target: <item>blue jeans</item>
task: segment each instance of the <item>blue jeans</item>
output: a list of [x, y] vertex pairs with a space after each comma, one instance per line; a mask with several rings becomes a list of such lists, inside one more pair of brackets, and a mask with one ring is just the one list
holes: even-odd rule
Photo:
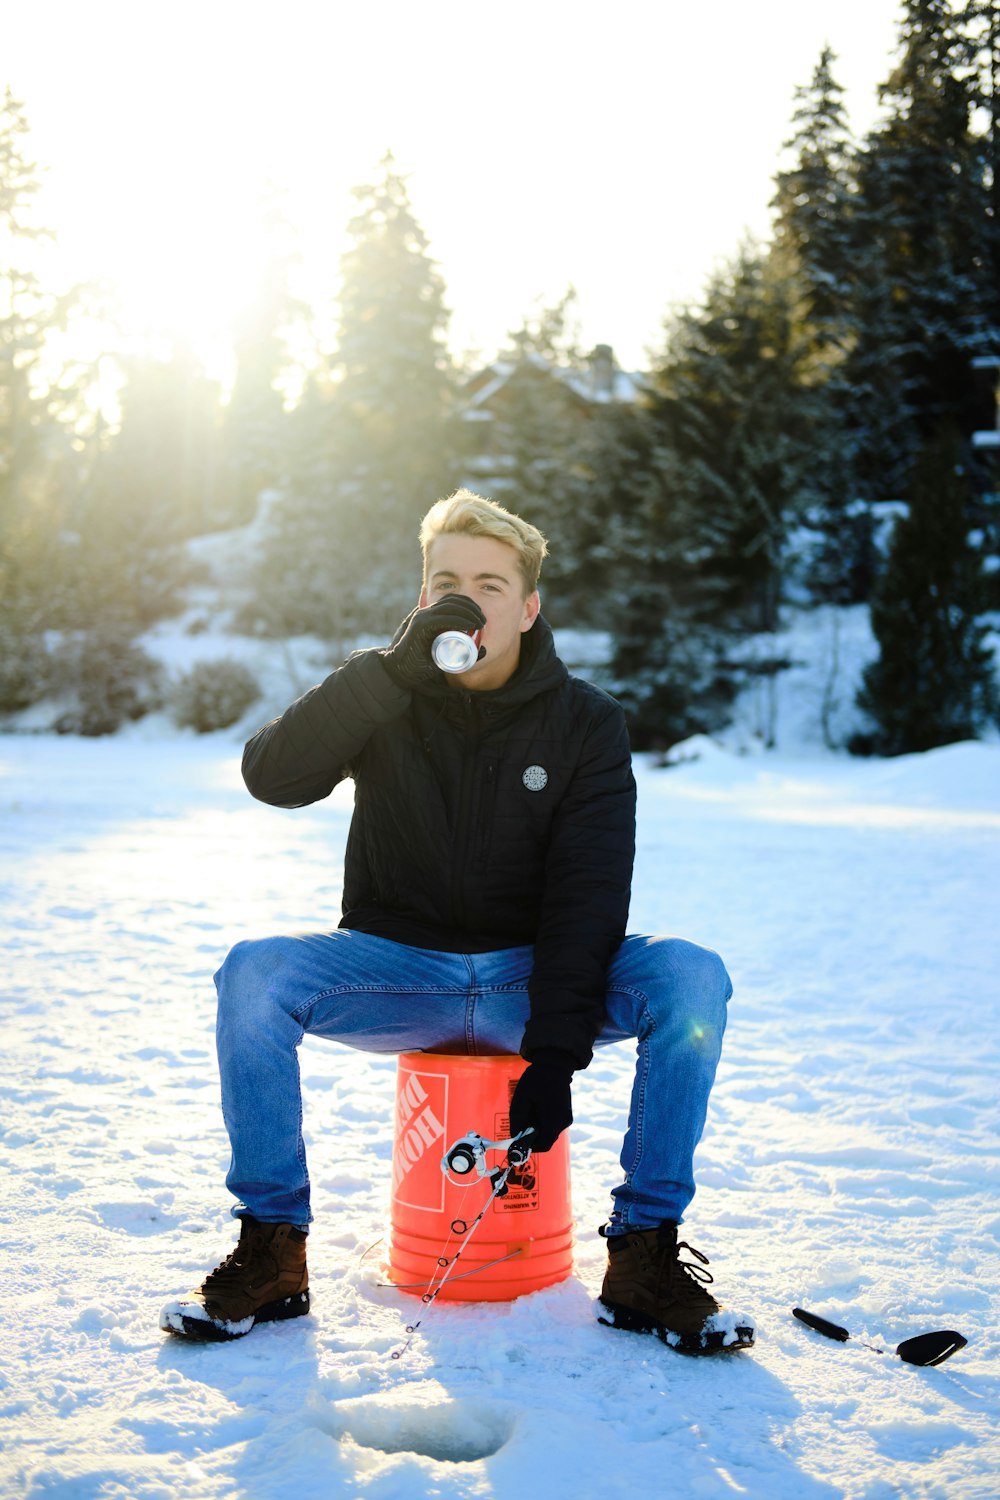
[[[280, 937], [237, 943], [215, 977], [219, 999], [217, 1037], [224, 1116], [233, 1151], [227, 1186], [241, 1202], [235, 1210], [268, 1222], [310, 1223], [310, 1190], [302, 1132], [302, 1108], [297, 1048], [305, 1032], [369, 1052], [390, 1054], [418, 1050], [467, 1054], [518, 1053], [529, 1009], [527, 986], [534, 954], [531, 946], [469, 955], [415, 949], [353, 930]], [[621, 1156], [624, 1181], [611, 1192], [615, 1205], [607, 1228], [613, 1233], [681, 1219], [694, 1194], [693, 1153], [702, 1133], [733, 987], [721, 959], [711, 951], [681, 939], [628, 936], [609, 966], [605, 1021], [596, 1046], [636, 1038], [638, 1056], [628, 1127]]]

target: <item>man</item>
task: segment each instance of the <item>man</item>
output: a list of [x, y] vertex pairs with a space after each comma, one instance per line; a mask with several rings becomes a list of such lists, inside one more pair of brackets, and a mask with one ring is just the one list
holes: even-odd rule
[[[566, 672], [540, 610], [537, 582], [546, 544], [539, 530], [493, 502], [463, 490], [431, 507], [420, 530], [425, 572], [419, 602], [386, 649], [359, 652], [249, 740], [243, 774], [254, 797], [290, 809], [322, 800], [346, 775], [355, 779], [355, 808], [346, 850], [342, 920], [337, 931], [239, 943], [216, 976], [223, 1110], [234, 1154], [227, 1180], [242, 1224], [239, 1245], [191, 1297], [164, 1308], [160, 1326], [183, 1336], [211, 1340], [243, 1336], [258, 1322], [296, 1316], [309, 1310], [306, 1238], [311, 1219], [296, 1048], [305, 1032], [369, 1051], [518, 1052], [529, 1061], [511, 1101], [511, 1132], [532, 1128], [532, 1149], [546, 1152], [572, 1120], [571, 1082], [598, 1045], [637, 1038], [638, 1062], [622, 1162], [624, 1180], [613, 1192], [602, 1322], [655, 1333], [675, 1347], [690, 1352], [752, 1344], [752, 1321], [725, 1313], [706, 1289], [705, 1258], [678, 1239], [678, 1226], [694, 1192], [692, 1162], [718, 1060], [731, 985], [719, 956], [685, 941], [625, 935], [634, 852], [635, 790], [623, 711], [611, 696]], [[431, 643], [445, 629], [480, 635], [479, 659], [464, 673], [448, 677], [433, 663]]]

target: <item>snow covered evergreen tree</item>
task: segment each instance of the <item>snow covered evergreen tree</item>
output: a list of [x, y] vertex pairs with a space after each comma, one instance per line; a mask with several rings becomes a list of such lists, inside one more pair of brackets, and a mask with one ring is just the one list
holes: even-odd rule
[[564, 476], [566, 512], [554, 542], [553, 553], [563, 553], [558, 593], [569, 623], [601, 630], [609, 629], [608, 602], [627, 598], [636, 581], [636, 570], [658, 522], [657, 505], [663, 490], [662, 460], [657, 429], [647, 408], [634, 402], [606, 403], [590, 413], [576, 440], [568, 473]]
[[52, 234], [33, 222], [32, 205], [41, 185], [40, 170], [28, 155], [29, 128], [24, 107], [7, 88], [0, 106], [0, 711], [20, 708], [34, 701], [44, 691], [47, 660], [44, 632], [62, 625], [71, 585], [66, 531], [76, 494], [76, 474], [69, 437], [63, 422], [68, 407], [79, 393], [73, 382], [43, 369], [43, 354], [50, 336], [63, 327], [71, 298], [50, 295], [40, 283], [32, 244]]
[[419, 520], [430, 504], [457, 484], [458, 466], [452, 411], [452, 377], [444, 336], [447, 319], [443, 283], [390, 152], [383, 160], [378, 181], [355, 190], [359, 211], [349, 225], [353, 243], [342, 260], [339, 343], [329, 370], [311, 380], [292, 426], [294, 450], [287, 495], [274, 511], [272, 533], [262, 560], [252, 608], [257, 628], [280, 634], [308, 631], [335, 638], [362, 629], [385, 630], [416, 600], [415, 551]]
[[590, 506], [590, 527], [581, 539], [581, 551], [596, 583], [595, 596], [602, 609], [594, 622], [611, 631], [612, 650], [608, 668], [609, 686], [625, 707], [633, 745], [638, 749], [663, 749], [693, 734], [720, 729], [735, 691], [735, 677], [727, 659], [732, 640], [721, 601], [726, 585], [706, 563], [704, 544], [677, 456], [664, 443], [656, 415], [638, 406], [607, 413], [594, 435], [598, 439], [589, 457], [595, 497], [601, 500], [603, 515]]
[[216, 488], [218, 483], [222, 410], [218, 383], [206, 376], [200, 361], [188, 347], [177, 346], [168, 358], [142, 357], [125, 362], [126, 382], [120, 395], [121, 426], [109, 444], [99, 483], [112, 522], [133, 529], [136, 543], [140, 534], [158, 532], [163, 544], [205, 532], [217, 524]]
[[792, 164], [776, 177], [775, 234], [771, 255], [775, 270], [783, 277], [794, 295], [795, 336], [802, 346], [797, 376], [816, 396], [812, 444], [811, 486], [816, 497], [807, 518], [821, 538], [811, 552], [805, 579], [815, 599], [846, 604], [868, 598], [873, 563], [871, 513], [859, 495], [847, 425], [852, 395], [845, 379], [845, 358], [857, 340], [855, 249], [852, 232], [854, 148], [843, 103], [843, 89], [833, 76], [834, 55], [828, 45], [823, 50], [809, 86], [797, 90], [793, 134], [785, 148], [795, 153]]
[[413, 592], [414, 543], [420, 519], [429, 505], [452, 488], [457, 476], [452, 428], [452, 371], [444, 337], [448, 320], [443, 279], [428, 253], [428, 241], [412, 210], [405, 179], [397, 171], [391, 152], [381, 163], [381, 176], [374, 184], [354, 190], [360, 210], [349, 226], [354, 243], [342, 261], [339, 343], [334, 362], [336, 382], [333, 416], [342, 502], [351, 509], [372, 551], [371, 564], [383, 593], [396, 596], [388, 614], [394, 617]]
[[971, 358], [997, 340], [995, 267], [987, 253], [990, 183], [984, 169], [982, 139], [974, 112], [977, 101], [976, 45], [970, 40], [968, 17], [942, 0], [903, 0], [898, 63], [879, 92], [887, 117], [869, 136], [859, 159], [855, 228], [857, 338], [845, 371], [854, 394], [853, 420], [859, 478], [869, 499], [897, 498], [905, 492], [913, 463], [925, 439], [945, 420], [967, 425], [971, 402]]
[[955, 428], [944, 428], [928, 442], [915, 469], [909, 499], [909, 513], [897, 523], [887, 564], [872, 601], [872, 628], [881, 648], [879, 657], [866, 671], [857, 704], [875, 721], [875, 733], [857, 738], [852, 748], [888, 755], [919, 751], [975, 736], [997, 712], [997, 693], [992, 654], [985, 643], [986, 627], [976, 618], [983, 607], [982, 561], [968, 542], [970, 493], [967, 478], [960, 466], [960, 441]]
[[669, 348], [655, 379], [658, 395], [656, 409], [663, 442], [675, 459], [676, 499], [684, 506], [703, 561], [703, 572], [714, 577], [720, 613], [733, 629], [770, 630], [776, 626], [787, 531], [814, 498], [815, 447], [823, 410], [821, 396], [802, 379], [803, 346], [797, 336], [792, 298], [783, 276], [760, 250], [746, 246], [728, 268], [713, 279], [702, 307], [682, 313], [671, 330]]
[[785, 274], [793, 280], [800, 304], [796, 311], [800, 337], [809, 343], [809, 361], [802, 373], [814, 381], [826, 381], [839, 369], [854, 330], [852, 300], [851, 179], [855, 153], [842, 98], [844, 91], [833, 75], [834, 55], [828, 45], [823, 50], [809, 86], [797, 89], [793, 118], [794, 132], [785, 148], [796, 153], [792, 165], [776, 176], [774, 252]]
[[976, 173], [984, 188], [985, 210], [982, 221], [982, 279], [983, 295], [988, 301], [988, 319], [993, 330], [1000, 330], [1000, 10], [994, 0], [968, 0], [963, 13], [970, 57], [972, 98], [976, 116], [983, 123], [972, 138], [977, 157]]
[[269, 249], [253, 294], [235, 321], [233, 337], [236, 367], [234, 385], [224, 415], [222, 465], [219, 487], [220, 524], [239, 524], [252, 519], [261, 492], [282, 482], [287, 466], [289, 425], [279, 382], [290, 366], [289, 336], [306, 322], [307, 308], [290, 290], [291, 257], [281, 240], [286, 227], [277, 202], [267, 203], [263, 219]]
[[78, 510], [80, 537], [76, 567], [77, 586], [73, 625], [85, 629], [114, 622], [118, 632], [139, 631], [182, 607], [182, 591], [195, 575], [184, 541], [213, 527], [219, 462], [220, 402], [218, 384], [208, 379], [190, 350], [178, 347], [168, 359], [141, 357], [127, 362], [119, 428], [98, 454]]

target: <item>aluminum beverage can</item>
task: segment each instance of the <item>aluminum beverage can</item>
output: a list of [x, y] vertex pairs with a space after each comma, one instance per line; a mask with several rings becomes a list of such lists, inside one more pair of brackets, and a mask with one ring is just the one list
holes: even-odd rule
[[447, 630], [438, 635], [433, 642], [431, 650], [432, 658], [439, 669], [447, 673], [457, 674], [467, 671], [478, 661], [481, 635], [481, 629], [469, 634], [456, 630]]

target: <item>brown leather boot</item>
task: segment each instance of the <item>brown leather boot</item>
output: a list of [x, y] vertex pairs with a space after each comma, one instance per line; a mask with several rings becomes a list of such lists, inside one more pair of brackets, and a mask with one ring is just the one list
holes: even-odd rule
[[287, 1223], [263, 1223], [244, 1215], [238, 1245], [189, 1297], [166, 1305], [160, 1313], [159, 1327], [172, 1334], [200, 1341], [230, 1340], [244, 1336], [258, 1323], [287, 1319], [308, 1313], [310, 1305], [306, 1259], [306, 1234]]
[[[705, 1353], [753, 1346], [755, 1330], [752, 1318], [726, 1311], [706, 1289], [714, 1279], [705, 1268], [709, 1259], [685, 1242], [678, 1242], [678, 1225], [668, 1220], [657, 1228], [627, 1231], [624, 1235], [608, 1236], [608, 1261], [600, 1301], [609, 1316], [599, 1316], [600, 1323], [636, 1332], [655, 1332], [664, 1342], [682, 1353]], [[681, 1261], [680, 1252], [687, 1251], [695, 1260]]]

